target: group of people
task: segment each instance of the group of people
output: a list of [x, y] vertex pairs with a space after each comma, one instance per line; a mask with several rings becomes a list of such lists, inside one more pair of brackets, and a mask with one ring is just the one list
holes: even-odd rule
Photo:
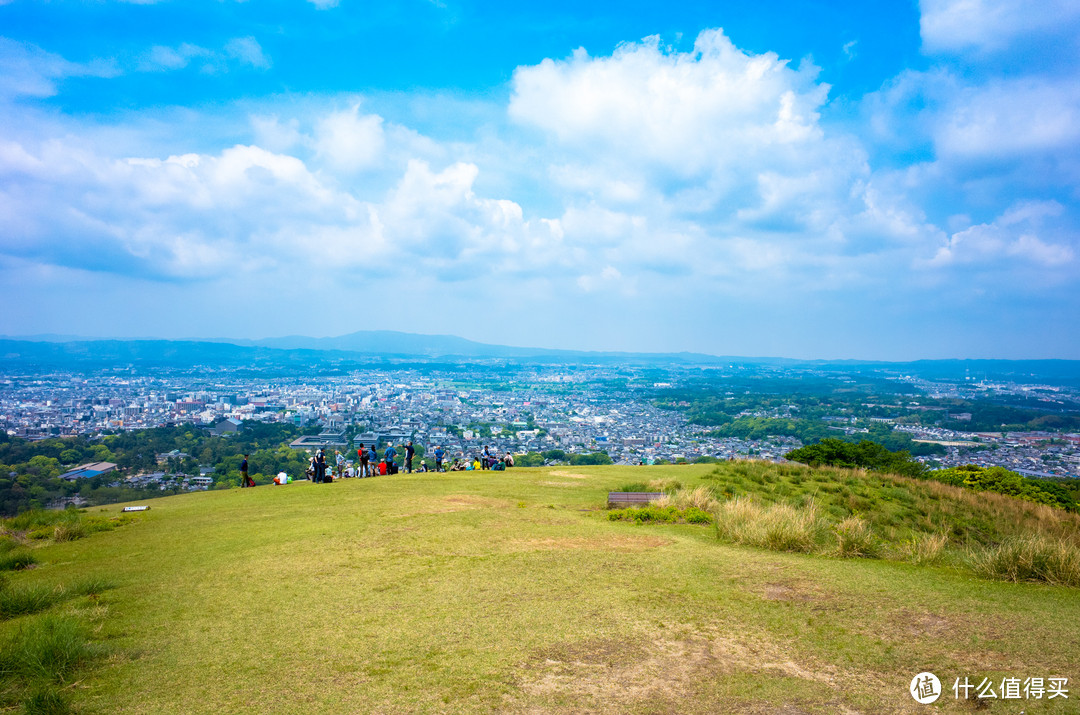
[[[331, 471], [324, 449], [319, 449], [310, 459], [306, 474], [307, 478], [315, 483], [331, 482], [336, 478], [365, 478], [380, 475], [396, 474], [398, 470], [397, 461], [398, 451], [392, 444], [387, 446], [380, 457], [374, 444], [367, 446], [360, 442], [357, 451], [357, 458], [355, 463], [347, 459], [341, 451], [335, 450], [334, 465]], [[503, 457], [496, 457], [488, 446], [484, 446], [482, 453], [472, 460], [456, 457], [450, 465], [445, 464], [446, 452], [440, 445], [433, 450], [434, 466], [430, 470], [425, 459], [414, 470], [415, 448], [411, 440], [404, 445], [399, 445], [404, 456], [403, 465], [406, 473], [481, 470], [490, 469], [500, 471], [514, 465], [513, 457], [509, 452]]]

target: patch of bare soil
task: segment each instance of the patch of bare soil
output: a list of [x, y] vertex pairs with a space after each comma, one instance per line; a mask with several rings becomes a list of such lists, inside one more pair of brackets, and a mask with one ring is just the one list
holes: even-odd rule
[[905, 609], [891, 619], [895, 625], [908, 634], [915, 636], [939, 636], [953, 630], [953, 625], [949, 620], [942, 616], [930, 613], [919, 613]]
[[563, 487], [575, 487], [579, 484], [572, 482], [564, 482], [542, 481], [537, 484], [544, 486]]
[[[844, 674], [832, 666], [797, 662], [775, 645], [733, 635], [690, 633], [682, 637], [646, 639], [599, 639], [559, 645], [539, 651], [523, 666], [517, 708], [525, 712], [570, 712], [558, 705], [546, 708], [538, 703], [574, 703], [573, 712], [592, 713], [627, 712], [644, 703], [671, 703], [670, 712], [688, 711], [731, 712], [720, 709], [720, 703], [705, 704], [693, 702], [693, 695], [703, 683], [734, 673], [753, 673], [806, 680], [823, 684], [836, 691], [837, 697], [828, 704], [830, 711], [852, 715], [862, 715], [839, 701]], [[738, 707], [738, 712], [794, 715], [805, 712], [794, 705], [761, 704], [761, 708]]]
[[766, 583], [761, 594], [766, 600], [811, 604], [816, 604], [824, 606], [832, 600], [828, 594], [815, 588], [807, 583], [794, 580], [785, 580], [785, 581]]

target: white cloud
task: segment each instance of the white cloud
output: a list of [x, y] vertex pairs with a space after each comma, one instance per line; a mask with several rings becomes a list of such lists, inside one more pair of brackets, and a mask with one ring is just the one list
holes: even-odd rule
[[940, 155], [996, 157], [1012, 155], [1025, 156], [1050, 151], [1067, 151], [1080, 146], [1080, 82], [1074, 80], [1058, 81], [1041, 78], [1023, 78], [994, 81], [981, 86], [961, 88], [946, 100], [937, 118], [934, 134], [935, 145]]
[[146, 71], [170, 71], [184, 68], [195, 58], [212, 58], [215, 54], [208, 49], [188, 43], [183, 43], [175, 48], [163, 46], [154, 46], [150, 49], [142, 63], [140, 68]]
[[817, 69], [808, 64], [795, 71], [774, 54], [750, 55], [739, 51], [719, 29], [701, 32], [692, 52], [675, 52], [660, 46], [658, 37], [620, 46], [611, 57], [591, 57], [581, 48], [566, 60], [548, 60], [515, 70], [509, 113], [515, 121], [544, 130], [564, 145], [589, 153], [616, 152], [628, 160], [651, 163], [682, 177], [698, 176], [703, 172], [716, 172], [758, 160], [784, 163], [786, 153], [794, 153], [822, 136], [818, 123], [818, 110], [827, 97], [828, 86], [815, 83]]
[[267, 69], [271, 67], [271, 61], [255, 38], [249, 36], [234, 38], [228, 41], [220, 51], [206, 48], [190, 43], [182, 43], [175, 47], [157, 45], [150, 48], [139, 63], [139, 70], [151, 72], [172, 71], [184, 69], [194, 62], [202, 72], [212, 73], [227, 70], [230, 63], [250, 66], [257, 69]]
[[1019, 38], [1031, 38], [1043, 35], [1075, 32], [1076, 23], [1080, 18], [1080, 6], [1072, 0], [1045, 0], [1035, 3], [1024, 0], [920, 0], [921, 13], [920, 28], [925, 50], [933, 52], [959, 52], [971, 49], [991, 51], [1003, 49]]
[[56, 82], [69, 77], [114, 77], [120, 73], [113, 60], [96, 59], [86, 63], [72, 62], [56, 54], [48, 52], [33, 44], [14, 41], [0, 36], [0, 97], [15, 96], [49, 97], [58, 93]]
[[1048, 242], [1036, 235], [1044, 225], [1044, 220], [1061, 214], [1064, 208], [1055, 202], [1025, 202], [1012, 207], [993, 222], [976, 225], [951, 235], [945, 243], [925, 265], [937, 268], [962, 264], [986, 264], [1003, 261], [1017, 261], [1049, 268], [1061, 267], [1072, 262], [1075, 253], [1068, 244]]
[[261, 46], [253, 36], [233, 38], [227, 42], [224, 49], [226, 55], [258, 69], [268, 69], [271, 65], [271, 61], [265, 54]]
[[320, 159], [340, 170], [348, 172], [371, 168], [384, 156], [385, 140], [382, 117], [375, 115], [361, 115], [358, 103], [350, 109], [331, 113], [317, 122], [314, 140], [316, 151]]

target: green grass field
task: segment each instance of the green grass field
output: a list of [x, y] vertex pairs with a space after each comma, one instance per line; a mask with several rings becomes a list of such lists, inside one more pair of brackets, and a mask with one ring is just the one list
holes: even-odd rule
[[[1077, 521], [918, 483], [834, 470], [753, 471], [735, 465], [654, 467], [571, 467], [418, 475], [189, 494], [146, 502], [152, 508], [128, 523], [62, 543], [42, 537], [32, 548], [37, 567], [7, 573], [9, 588], [66, 588], [46, 610], [0, 621], [0, 636], [14, 642], [43, 618], [65, 618], [85, 628], [95, 652], [49, 687], [82, 713], [777, 713], [868, 713], [975, 712], [974, 704], [953, 700], [954, 678], [1068, 677], [1069, 699], [991, 701], [988, 713], [1080, 713], [1080, 588], [982, 579], [962, 561], [962, 548], [1031, 527], [1072, 539]], [[666, 479], [711, 488], [719, 497], [751, 494], [762, 503], [818, 504], [826, 518], [859, 515], [882, 536], [886, 558], [872, 560], [777, 552], [719, 541], [713, 525], [637, 523], [607, 519], [606, 493], [631, 483]], [[919, 533], [947, 530], [954, 549], [932, 565], [906, 562], [898, 546]], [[6, 700], [11, 712], [63, 712], [17, 683], [10, 666]], [[937, 673], [946, 691], [935, 705], [918, 705], [908, 693], [909, 681], [922, 670]], [[117, 516], [118, 505], [89, 511]]]

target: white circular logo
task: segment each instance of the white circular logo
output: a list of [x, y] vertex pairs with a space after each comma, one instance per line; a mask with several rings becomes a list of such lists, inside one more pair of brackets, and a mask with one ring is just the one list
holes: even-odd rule
[[914, 699], [921, 704], [930, 704], [938, 700], [941, 694], [941, 684], [939, 680], [933, 673], [927, 672], [923, 672], [918, 674], [913, 678], [909, 687], [909, 691]]

